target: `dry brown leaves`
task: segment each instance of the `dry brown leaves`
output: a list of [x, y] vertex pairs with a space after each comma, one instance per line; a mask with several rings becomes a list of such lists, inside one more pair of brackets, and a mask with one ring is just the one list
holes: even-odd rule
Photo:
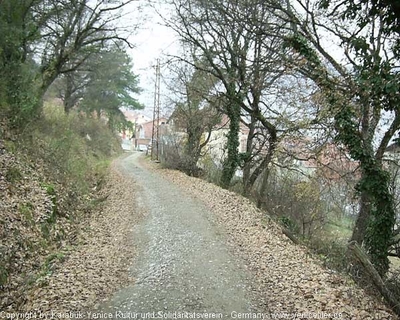
[[187, 176], [181, 172], [163, 169], [153, 164], [147, 164], [154, 170], [167, 179], [178, 185], [193, 196], [203, 201], [215, 215], [215, 222], [225, 230], [229, 241], [235, 249], [245, 260], [255, 276], [259, 293], [265, 298], [265, 304], [270, 312], [309, 313], [341, 313], [343, 319], [396, 319], [392, 312], [384, 304], [369, 296], [349, 279], [330, 270], [325, 269], [318, 260], [309, 253], [305, 247], [295, 245], [283, 234], [279, 225], [269, 219], [247, 199], [232, 192], [225, 190], [205, 181]]
[[80, 245], [69, 255], [67, 260], [47, 279], [46, 286], [36, 288], [29, 297], [29, 300], [24, 307], [28, 311], [39, 310], [43, 312], [52, 312], [86, 311], [90, 308], [95, 308], [97, 304], [109, 298], [116, 289], [133, 281], [129, 276], [128, 270], [134, 255], [134, 249], [126, 243], [132, 243], [132, 234], [131, 230], [141, 217], [135, 209], [135, 202], [134, 198], [135, 186], [134, 181], [119, 174], [115, 167], [119, 163], [113, 163], [107, 185], [100, 196], [107, 199], [101, 211], [93, 213], [92, 217], [87, 222], [87, 227], [85, 232], [80, 233]]
[[[134, 251], [131, 247], [126, 245], [132, 233], [130, 229], [139, 218], [139, 214], [135, 210], [134, 199], [135, 186], [133, 180], [122, 177], [115, 169], [116, 164], [111, 168], [107, 184], [96, 197], [106, 200], [103, 205], [95, 207], [96, 211], [88, 213], [86, 207], [80, 212], [69, 212], [65, 210], [67, 201], [71, 201], [71, 197], [67, 197], [65, 187], [55, 184], [60, 215], [54, 223], [47, 239], [43, 235], [42, 224], [52, 212], [52, 201], [43, 184], [43, 173], [38, 165], [20, 160], [0, 146], [0, 263], [0, 273], [6, 269], [8, 274], [7, 282], [0, 289], [0, 309], [9, 312], [22, 311], [61, 312], [85, 310], [109, 296], [117, 287], [129, 283], [128, 266], [131, 262]], [[70, 218], [79, 216], [77, 222]]]
[[[45, 238], [43, 229], [46, 222], [51, 216], [53, 211], [53, 205], [51, 197], [47, 192], [43, 183], [44, 179], [37, 164], [32, 163], [25, 159], [21, 159], [7, 152], [2, 146], [0, 141], [0, 258], [0, 275], [3, 281], [7, 278], [0, 291], [0, 309], [15, 309], [24, 301], [26, 290], [36, 278], [36, 274], [41, 268], [47, 256], [54, 248], [55, 243], [61, 244], [57, 239], [71, 232], [71, 224], [68, 220], [68, 216], [59, 217], [58, 221], [50, 226], [49, 231]], [[60, 209], [65, 201], [61, 186], [55, 185], [60, 194], [57, 201]]]

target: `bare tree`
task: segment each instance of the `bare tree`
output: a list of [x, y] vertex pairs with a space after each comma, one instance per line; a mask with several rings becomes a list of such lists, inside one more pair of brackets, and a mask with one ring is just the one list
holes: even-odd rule
[[117, 26], [117, 20], [121, 18], [121, 9], [134, 0], [116, 1], [112, 2], [105, 0], [98, 0], [94, 1], [84, 0], [61, 1], [57, 0], [48, 0], [40, 2], [37, 6], [32, 8], [38, 20], [42, 21], [39, 26], [40, 34], [40, 39], [35, 43], [36, 47], [35, 53], [40, 59], [40, 94], [43, 95], [51, 84], [59, 75], [74, 71], [82, 65], [91, 54], [98, 52], [110, 41], [123, 41], [130, 45], [121, 33], [121, 28]]
[[[167, 23], [180, 35], [183, 42], [192, 44], [196, 49], [196, 54], [204, 56], [208, 61], [208, 67], [202, 69], [219, 80], [223, 89], [220, 94], [226, 97], [226, 104], [222, 110], [229, 118], [229, 132], [227, 138], [227, 156], [224, 162], [221, 184], [224, 187], [228, 187], [238, 165], [243, 162], [245, 188], [246, 192], [250, 190], [256, 179], [270, 164], [277, 142], [277, 128], [266, 116], [267, 106], [263, 96], [266, 90], [286, 71], [278, 65], [281, 39], [271, 37], [280, 28], [262, 1], [237, 2], [225, 1], [211, 1], [207, 2], [175, 0], [173, 4], [176, 11], [176, 19]], [[246, 154], [238, 155], [238, 145], [239, 125], [240, 121], [244, 121], [249, 128], [249, 132]], [[267, 140], [262, 143], [267, 151], [262, 158], [252, 156], [252, 152], [256, 150], [257, 138], [260, 134], [260, 130], [255, 129], [261, 125], [268, 134]], [[261, 25], [258, 21], [265, 21]]]
[[197, 66], [197, 69], [179, 62], [176, 64], [170, 64], [169, 68], [173, 76], [169, 85], [169, 89], [174, 95], [172, 102], [174, 109], [171, 116], [175, 129], [186, 133], [186, 137], [181, 159], [180, 169], [193, 176], [199, 176], [199, 168], [197, 164], [204, 151], [210, 139], [212, 130], [220, 121], [220, 112], [213, 105], [214, 96], [212, 90], [215, 86], [216, 80], [212, 75], [201, 70], [205, 62], [201, 60], [197, 60], [192, 63]]

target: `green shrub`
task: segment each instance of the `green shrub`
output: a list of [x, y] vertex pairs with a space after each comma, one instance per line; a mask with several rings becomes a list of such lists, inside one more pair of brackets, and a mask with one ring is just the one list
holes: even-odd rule
[[7, 281], [8, 277], [8, 272], [6, 268], [1, 264], [3, 263], [0, 263], [0, 287], [5, 285]]
[[[107, 160], [112, 156], [119, 154], [121, 151], [120, 143], [115, 133], [111, 132], [107, 125], [101, 120], [89, 118], [85, 115], [73, 112], [66, 114], [61, 106], [45, 104], [43, 110], [43, 117], [32, 126], [29, 131], [25, 131], [22, 137], [22, 146], [30, 156], [43, 160], [48, 171], [46, 175], [53, 177], [65, 185], [69, 184], [80, 194], [88, 192], [96, 183], [101, 171], [105, 172], [105, 165], [97, 165]], [[53, 194], [48, 194], [53, 197], [54, 207], [56, 209], [55, 199]], [[48, 184], [45, 189], [50, 192]]]
[[265, 194], [266, 198], [261, 200], [267, 210], [275, 217], [282, 222], [285, 227], [298, 234], [305, 239], [309, 239], [317, 235], [326, 223], [327, 217], [327, 212], [321, 195], [320, 188], [317, 181], [313, 179], [306, 179], [305, 177], [287, 172], [271, 170]]
[[299, 229], [295, 221], [294, 221], [290, 218], [285, 216], [281, 216], [280, 218], [279, 216], [280, 223], [286, 228], [290, 231], [294, 233], [298, 233]]
[[52, 202], [52, 211], [51, 215], [48, 220], [48, 222], [54, 222], [56, 218], [58, 212], [57, 199], [57, 195], [55, 187], [53, 184], [50, 184], [42, 183], [42, 187], [45, 188], [46, 192], [50, 197]]
[[10, 140], [5, 140], [3, 141], [5, 149], [9, 152], [11, 153], [15, 153], [17, 150], [17, 146], [15, 142]]
[[27, 281], [31, 283], [32, 285], [35, 281], [36, 282], [41, 286], [46, 286], [48, 281], [48, 276], [52, 274], [54, 271], [55, 267], [57, 263], [65, 261], [66, 257], [66, 255], [62, 252], [55, 252], [47, 256], [41, 268], [38, 273], [29, 277], [28, 277]]
[[306, 243], [309, 248], [318, 255], [323, 263], [327, 268], [335, 270], [340, 272], [344, 272], [348, 271], [348, 267], [349, 263], [347, 256], [347, 242], [339, 240], [335, 241], [328, 237], [324, 237], [322, 234], [319, 236], [314, 238], [307, 241]]
[[203, 170], [204, 174], [203, 178], [209, 182], [219, 185], [221, 180], [222, 172], [222, 167], [219, 167], [213, 160], [209, 154], [204, 155], [200, 160], [200, 166]]
[[49, 255], [46, 259], [44, 265], [44, 269], [47, 270], [52, 270], [57, 262], [62, 262], [64, 261], [66, 257], [64, 253], [62, 252], [57, 252]]
[[30, 225], [34, 223], [33, 214], [33, 210], [34, 208], [32, 204], [30, 203], [19, 204], [19, 211], [24, 218], [25, 221]]

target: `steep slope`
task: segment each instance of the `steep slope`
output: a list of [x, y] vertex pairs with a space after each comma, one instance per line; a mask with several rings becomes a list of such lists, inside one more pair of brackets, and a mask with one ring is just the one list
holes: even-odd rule
[[280, 227], [252, 204], [249, 200], [229, 191], [220, 188], [203, 180], [189, 177], [181, 172], [163, 169], [156, 165], [143, 162], [146, 166], [171, 183], [179, 186], [182, 191], [204, 203], [213, 214], [211, 218], [213, 222], [223, 229], [227, 240], [235, 253], [246, 261], [246, 267], [254, 276], [256, 289], [263, 297], [263, 302], [269, 314], [276, 313], [290, 315], [299, 314], [311, 316], [323, 316], [333, 318], [340, 314], [343, 319], [396, 319], [391, 310], [379, 301], [369, 296], [349, 279], [331, 270], [325, 269], [318, 259], [314, 258], [305, 247], [294, 245], [283, 233]]
[[32, 162], [27, 159], [9, 152], [4, 148], [4, 141], [0, 141], [0, 192], [1, 196], [0, 207], [0, 305], [2, 309], [18, 309], [20, 305], [24, 303], [26, 291], [32, 284], [45, 281], [46, 275], [51, 272], [53, 265], [63, 258], [63, 254], [56, 249], [73, 233], [73, 224], [70, 220], [70, 216], [64, 209], [68, 200], [64, 187], [56, 182], [48, 183], [43, 171], [43, 164], [36, 162]]

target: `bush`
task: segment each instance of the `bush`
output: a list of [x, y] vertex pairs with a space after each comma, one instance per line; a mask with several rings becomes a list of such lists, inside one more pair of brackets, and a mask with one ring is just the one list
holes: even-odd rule
[[349, 262], [347, 256], [347, 242], [339, 240], [334, 240], [321, 234], [319, 236], [309, 240], [306, 243], [309, 248], [319, 256], [325, 267], [341, 272], [347, 272], [348, 270]]
[[[172, 140], [168, 142], [170, 143], [165, 143], [161, 146], [159, 155], [162, 166], [169, 169], [175, 170], [179, 170], [183, 171], [183, 162], [179, 144], [174, 140], [173, 142]], [[153, 151], [156, 152], [156, 150]]]
[[203, 177], [203, 178], [209, 182], [219, 185], [221, 181], [222, 172], [222, 168], [217, 165], [209, 154], [206, 154], [205, 156], [200, 159], [200, 166], [204, 172]]
[[72, 112], [65, 114], [62, 107], [50, 104], [45, 104], [43, 111], [43, 117], [22, 134], [22, 147], [26, 153], [35, 158], [43, 161], [48, 174], [64, 184], [71, 184], [77, 192], [86, 193], [95, 183], [101, 172], [105, 167], [98, 164], [121, 152], [120, 142], [117, 137], [108, 127], [105, 123], [96, 119], [92, 119], [78, 113]]
[[315, 181], [287, 173], [277, 172], [271, 171], [270, 176], [265, 194], [268, 196], [262, 202], [269, 211], [289, 229], [307, 239], [311, 238], [314, 234], [318, 234], [323, 227], [326, 221], [326, 213], [323, 202], [321, 199], [319, 184]]
[[189, 155], [185, 154], [183, 145], [186, 143], [185, 139], [177, 134], [170, 134], [164, 137], [165, 140], [161, 143], [160, 148], [160, 160], [163, 166], [170, 169], [182, 171], [188, 175], [197, 177], [202, 176], [203, 170], [197, 166], [197, 164], [193, 163], [193, 159]]

